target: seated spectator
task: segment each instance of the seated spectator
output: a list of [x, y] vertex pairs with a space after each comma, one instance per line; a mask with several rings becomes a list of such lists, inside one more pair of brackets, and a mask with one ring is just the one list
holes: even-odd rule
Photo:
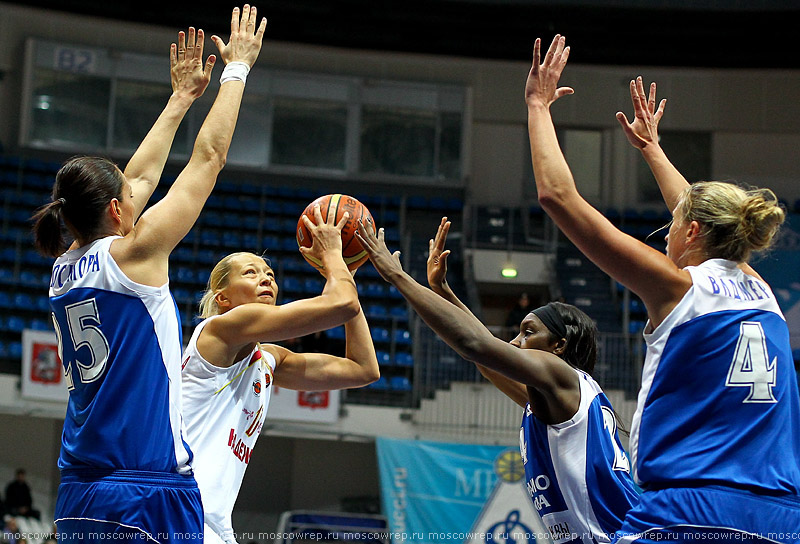
[[40, 515], [39, 511], [32, 508], [32, 498], [30, 488], [26, 480], [26, 471], [22, 468], [18, 468], [15, 474], [15, 478], [7, 485], [5, 494], [6, 508], [11, 516], [19, 516], [32, 517], [39, 520]]

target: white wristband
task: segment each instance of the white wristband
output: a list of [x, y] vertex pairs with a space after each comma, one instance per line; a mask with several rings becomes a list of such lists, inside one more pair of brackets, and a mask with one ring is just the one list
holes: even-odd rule
[[235, 61], [227, 64], [222, 73], [220, 79], [220, 84], [233, 80], [238, 80], [245, 83], [250, 70], [250, 66], [244, 62]]

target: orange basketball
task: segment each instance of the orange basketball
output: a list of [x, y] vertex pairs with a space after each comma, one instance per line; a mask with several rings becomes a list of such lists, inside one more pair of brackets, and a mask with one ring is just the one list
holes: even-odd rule
[[[360, 218], [365, 225], [371, 222], [374, 228], [374, 220], [368, 209], [354, 197], [341, 194], [330, 194], [318, 198], [312, 202], [305, 208], [303, 215], [308, 216], [311, 221], [315, 223], [314, 214], [314, 205], [319, 204], [323, 221], [327, 221], [329, 214], [335, 214], [334, 223], [338, 224], [345, 212], [349, 212], [349, 217], [342, 230], [342, 243], [344, 260], [350, 270], [355, 270], [368, 259], [368, 255], [355, 236]], [[296, 235], [298, 246], [311, 247], [312, 243], [312, 238], [301, 217], [298, 221]], [[312, 257], [302, 255], [314, 268], [319, 268], [322, 264]]]

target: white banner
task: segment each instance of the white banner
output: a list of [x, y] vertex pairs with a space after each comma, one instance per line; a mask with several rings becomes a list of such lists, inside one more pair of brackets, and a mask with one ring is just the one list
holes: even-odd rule
[[337, 421], [339, 416], [340, 396], [340, 391], [307, 392], [297, 391], [276, 387], [271, 394], [270, 403], [267, 415], [267, 420], [276, 419], [312, 422], [332, 423]]
[[67, 402], [69, 395], [64, 378], [63, 366], [58, 354], [58, 346], [55, 332], [25, 329], [22, 334], [23, 351], [22, 356], [21, 398]]

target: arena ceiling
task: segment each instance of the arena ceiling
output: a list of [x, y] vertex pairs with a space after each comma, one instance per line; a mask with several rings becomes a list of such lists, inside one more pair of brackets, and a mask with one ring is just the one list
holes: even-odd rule
[[[800, 68], [796, 37], [800, 23], [800, 0], [391, 0], [258, 0], [260, 9], [269, 19], [269, 38], [275, 40], [364, 49], [528, 61], [534, 37], [549, 39], [556, 32], [566, 35], [572, 47], [573, 63], [738, 68]], [[180, 28], [190, 20], [210, 32], [225, 33], [219, 22], [225, 20], [233, 2], [216, 0], [173, 0], [160, 5], [156, 3], [100, 2], [96, 0], [26, 0], [20, 4]]]

